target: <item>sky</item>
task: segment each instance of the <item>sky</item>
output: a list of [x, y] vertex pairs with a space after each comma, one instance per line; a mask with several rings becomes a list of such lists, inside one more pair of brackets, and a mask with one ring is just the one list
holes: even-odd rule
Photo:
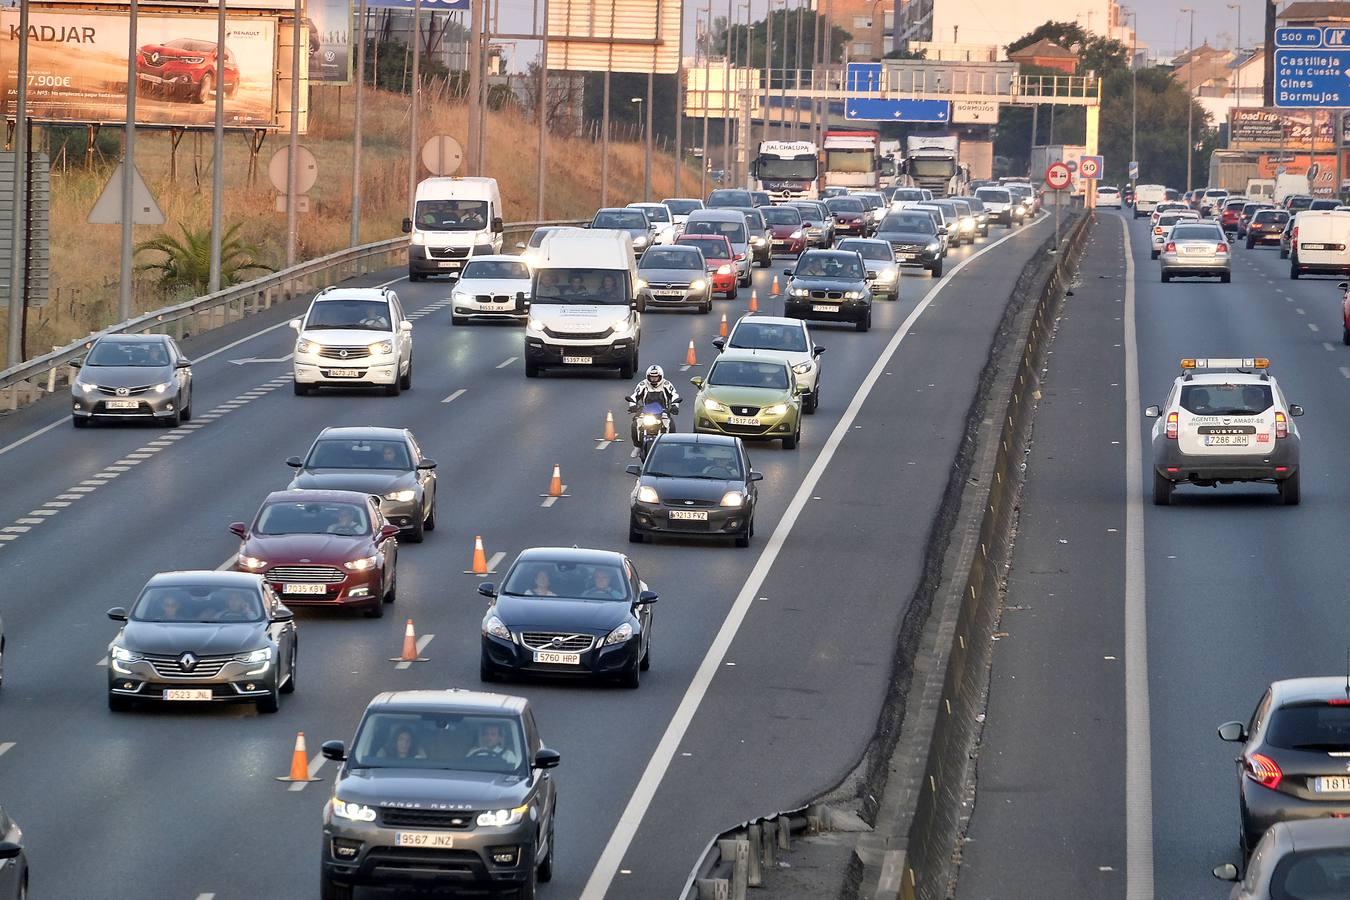
[[1148, 44], [1152, 53], [1173, 56], [1187, 49], [1190, 14], [1178, 12], [1179, 8], [1186, 6], [1194, 8], [1194, 39], [1197, 46], [1207, 41], [1212, 46], [1224, 48], [1238, 46], [1238, 10], [1228, 9], [1229, 2], [1241, 6], [1241, 47], [1250, 48], [1262, 40], [1264, 27], [1264, 0], [1145, 0], [1122, 0], [1122, 5], [1137, 12], [1139, 40]]

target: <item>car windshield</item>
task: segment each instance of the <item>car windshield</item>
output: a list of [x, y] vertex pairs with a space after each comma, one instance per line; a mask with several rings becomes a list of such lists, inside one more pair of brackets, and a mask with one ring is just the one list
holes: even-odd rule
[[666, 248], [656, 247], [644, 254], [639, 266], [639, 271], [658, 269], [680, 269], [701, 270], [704, 266], [704, 261], [701, 254], [694, 248]]
[[789, 385], [789, 377], [787, 369], [782, 363], [719, 359], [714, 365], [708, 376], [707, 384], [712, 386], [745, 387], [787, 390]]
[[908, 232], [926, 234], [936, 234], [936, 228], [930, 216], [915, 214], [892, 214], [883, 219], [878, 228], [878, 232]]
[[1160, 216], [1157, 225], [1165, 229], [1176, 224], [1183, 219], [1194, 219], [1194, 216], [1183, 216], [1174, 214]]
[[416, 202], [415, 219], [416, 226], [421, 230], [434, 231], [474, 231], [486, 228], [488, 224], [488, 202], [481, 200], [430, 199]]
[[841, 251], [857, 252], [866, 260], [876, 260], [893, 261], [893, 254], [888, 244], [869, 241], [846, 241], [840, 243], [837, 248]]
[[664, 201], [664, 205], [675, 215], [687, 215], [692, 212], [703, 208], [702, 202], [694, 199], [671, 199]]
[[399, 471], [410, 471], [412, 467], [409, 452], [405, 442], [392, 440], [334, 439], [319, 440], [313, 447], [305, 464], [306, 469], [375, 469]]
[[163, 367], [169, 364], [169, 354], [166, 346], [159, 342], [101, 340], [96, 343], [86, 358], [84, 365], [98, 367]]
[[911, 189], [901, 188], [894, 191], [891, 196], [892, 202], [918, 202], [924, 200], [922, 191], [915, 189]]
[[1272, 210], [1261, 210], [1254, 214], [1252, 222], [1257, 223], [1265, 224], [1274, 223], [1281, 224], [1287, 221], [1289, 217], [1287, 212]]
[[1337, 697], [1334, 705], [1329, 702], [1302, 703], [1280, 707], [1271, 714], [1265, 735], [1265, 743], [1277, 748], [1295, 750], [1350, 751], [1350, 706], [1344, 705], [1344, 697]]
[[1194, 415], [1217, 416], [1243, 416], [1258, 415], [1270, 407], [1273, 401], [1272, 390], [1268, 383], [1248, 383], [1244, 384], [1188, 384], [1183, 386], [1180, 399], [1181, 407]]
[[728, 342], [730, 348], [757, 349], [791, 352], [806, 352], [807, 342], [804, 330], [798, 325], [771, 323], [746, 319], [736, 326]]
[[392, 328], [389, 304], [385, 300], [334, 299], [314, 302], [303, 327], [308, 330], [324, 329], [335, 330], [359, 330], [387, 332]]
[[804, 222], [817, 223], [823, 222], [824, 217], [818, 206], [813, 205], [811, 206], [798, 206], [794, 207], [800, 212], [801, 217]]
[[1311, 210], [1335, 210], [1340, 203], [1336, 200], [1318, 199], [1312, 201], [1308, 208]]
[[866, 209], [861, 199], [854, 197], [836, 197], [826, 200], [826, 205], [829, 210], [834, 213], [863, 213]]
[[131, 622], [164, 623], [257, 622], [263, 620], [263, 603], [258, 591], [254, 588], [228, 587], [194, 584], [150, 586], [141, 593], [129, 616]]
[[1097, 189], [1099, 194], [1119, 194], [1119, 188], [1107, 186], [1103, 186]]
[[800, 226], [802, 219], [802, 214], [797, 210], [791, 207], [774, 206], [762, 208], [760, 211], [765, 222], [770, 225], [791, 226]]
[[977, 191], [977, 196], [986, 202], [1008, 204], [1012, 202], [1012, 198], [1010, 192], [1006, 190], [994, 189], [981, 189]]
[[857, 195], [857, 199], [862, 203], [865, 209], [871, 210], [880, 208], [883, 204], [882, 198], [870, 195]]
[[548, 268], [539, 271], [534, 288], [534, 303], [584, 304], [589, 305], [627, 305], [629, 301], [626, 273], [622, 271], [604, 270], [589, 268]]
[[260, 512], [252, 530], [256, 535], [333, 534], [349, 536], [370, 534], [369, 518], [360, 504], [339, 502], [303, 502], [285, 501], [267, 504]]
[[805, 254], [799, 261], [794, 271], [794, 277], [820, 277], [844, 279], [862, 279], [864, 275], [860, 261], [850, 256]]
[[465, 279], [504, 279], [527, 280], [530, 276], [529, 267], [523, 262], [513, 261], [471, 260], [464, 267], [461, 277]]
[[750, 207], [754, 205], [752, 195], [746, 190], [720, 189], [712, 192], [709, 197], [707, 204], [708, 208], [725, 207]]
[[752, 230], [762, 232], [767, 228], [765, 222], [758, 208], [754, 210], [744, 210], [743, 212], [746, 217], [747, 222]]
[[701, 251], [706, 261], [719, 260], [726, 260], [732, 257], [725, 240], [701, 239], [693, 239], [681, 239], [676, 244], [698, 247]]
[[721, 235], [726, 237], [733, 243], [746, 243], [746, 226], [743, 219], [740, 221], [730, 221], [700, 220], [687, 222], [684, 234], [693, 235], [702, 234]]
[[1311, 197], [1301, 196], [1290, 198], [1287, 208], [1291, 210], [1298, 211], [1309, 209], [1313, 201]]
[[652, 204], [633, 208], [641, 210], [651, 222], [668, 223], [671, 221], [670, 214], [666, 207], [658, 204]]
[[639, 210], [631, 211], [611, 211], [597, 213], [590, 226], [596, 229], [646, 229], [648, 225], [648, 220], [645, 213]]
[[1186, 240], [1202, 240], [1219, 241], [1223, 240], [1223, 233], [1213, 226], [1205, 225], [1179, 224], [1172, 229], [1170, 237], [1173, 241]]
[[368, 769], [386, 768], [448, 770], [525, 776], [528, 764], [523, 732], [518, 719], [511, 716], [453, 712], [392, 710], [369, 712], [361, 724], [349, 760], [349, 767]]
[[643, 472], [646, 476], [735, 481], [743, 480], [743, 472], [739, 456], [734, 446], [727, 444], [714, 444], [678, 443], [660, 440], [651, 451]]
[[502, 593], [517, 596], [553, 597], [618, 601], [631, 599], [624, 575], [619, 564], [601, 563], [582, 563], [567, 561], [546, 561], [534, 559], [520, 562], [513, 566], [504, 583]]
[[545, 238], [555, 228], [537, 228], [532, 234], [528, 242], [527, 246], [531, 248], [539, 248], [542, 244]]
[[1273, 900], [1325, 900], [1350, 896], [1350, 847], [1292, 851], [1278, 860], [1271, 877], [1269, 897]]

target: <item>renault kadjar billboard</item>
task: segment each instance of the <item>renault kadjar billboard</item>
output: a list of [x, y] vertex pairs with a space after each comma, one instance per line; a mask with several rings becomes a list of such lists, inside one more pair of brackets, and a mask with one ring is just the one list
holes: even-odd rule
[[[136, 121], [145, 125], [209, 126], [214, 123], [215, 91], [223, 87], [225, 124], [229, 127], [268, 127], [274, 125], [277, 26], [275, 19], [238, 17], [227, 20], [223, 85], [217, 85], [217, 19], [176, 13], [171, 15], [138, 15], [135, 71], [138, 85]], [[129, 17], [113, 13], [32, 11], [29, 18], [27, 114], [38, 120], [97, 123], [125, 122], [129, 32]], [[0, 111], [12, 117], [17, 96], [18, 10], [0, 11]]]

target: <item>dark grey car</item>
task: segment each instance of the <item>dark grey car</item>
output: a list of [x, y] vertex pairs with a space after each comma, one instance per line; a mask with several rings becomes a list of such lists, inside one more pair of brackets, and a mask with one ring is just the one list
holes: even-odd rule
[[552, 880], [557, 790], [549, 770], [557, 766], [561, 755], [543, 745], [529, 701], [522, 697], [460, 690], [384, 692], [369, 702], [350, 748], [340, 741], [329, 741], [322, 746], [323, 757], [343, 763], [323, 815], [320, 897], [324, 900], [351, 900], [356, 885], [508, 892], [514, 897], [535, 898], [537, 883]]
[[1221, 880], [1235, 882], [1228, 900], [1315, 900], [1350, 897], [1350, 831], [1343, 820], [1336, 818], [1321, 818], [1294, 822], [1280, 822], [1271, 827], [1254, 849], [1243, 878], [1238, 866], [1227, 864], [1216, 867], [1212, 873]]
[[737, 547], [748, 547], [754, 532], [754, 516], [761, 473], [753, 470], [742, 441], [737, 436], [679, 433], [659, 435], [643, 464], [629, 464], [627, 473], [638, 477], [630, 499], [630, 541], [639, 543], [654, 534], [688, 536], [724, 535], [732, 537]]
[[653, 242], [655, 231], [649, 218], [641, 208], [607, 208], [598, 210], [588, 227], [598, 229], [626, 231], [630, 234], [636, 255], [640, 257]]
[[738, 208], [746, 217], [750, 240], [749, 244], [752, 264], [756, 264], [762, 267], [768, 267], [772, 261], [773, 232], [766, 222], [759, 208]]
[[706, 263], [702, 253], [697, 247], [688, 245], [657, 246], [643, 256], [638, 269], [639, 277], [645, 285], [640, 292], [647, 309], [666, 307], [692, 307], [701, 313], [709, 313], [712, 308], [712, 293], [706, 270]]
[[116, 606], [108, 611], [108, 618], [124, 623], [111, 645], [108, 670], [108, 708], [123, 711], [139, 700], [161, 700], [167, 702], [254, 702], [261, 713], [277, 712], [281, 694], [294, 691], [298, 633], [291, 614], [258, 574], [217, 571], [183, 571], [156, 574], [148, 581], [130, 610]]
[[934, 278], [941, 276], [943, 269], [943, 256], [941, 238], [930, 212], [918, 210], [904, 210], [891, 213], [884, 218], [878, 227], [876, 238], [891, 244], [898, 266], [916, 266], [926, 268]]
[[0, 807], [0, 900], [24, 900], [28, 895], [28, 866], [22, 843], [22, 833], [17, 824]]
[[191, 418], [192, 388], [191, 362], [179, 350], [173, 339], [165, 335], [133, 335], [115, 334], [98, 338], [85, 356], [69, 363], [79, 371], [71, 384], [72, 425], [85, 428], [94, 418], [125, 418], [157, 421], [172, 427]]
[[813, 250], [801, 255], [794, 268], [787, 271], [789, 279], [784, 304], [784, 315], [802, 319], [853, 322], [858, 331], [870, 330], [872, 298], [865, 265], [858, 253], [833, 250]]
[[322, 431], [304, 458], [293, 456], [286, 460], [287, 465], [298, 470], [290, 484], [290, 489], [355, 491], [380, 497], [381, 512], [389, 522], [400, 527], [412, 543], [422, 543], [425, 532], [436, 528], [436, 501], [437, 495], [436, 462], [424, 456], [412, 433], [406, 429], [361, 426], [327, 428]]

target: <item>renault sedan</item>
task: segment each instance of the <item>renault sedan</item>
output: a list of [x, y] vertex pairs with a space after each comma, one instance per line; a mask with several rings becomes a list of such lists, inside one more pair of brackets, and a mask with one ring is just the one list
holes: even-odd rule
[[756, 484], [763, 476], [752, 469], [741, 439], [727, 436], [680, 433], [659, 435], [643, 464], [629, 464], [626, 472], [637, 477], [630, 500], [629, 542], [640, 543], [652, 535], [731, 536], [738, 547], [748, 547], [754, 532], [754, 515], [757, 496]]
[[725, 434], [750, 439], [781, 440], [784, 449], [797, 449], [800, 440], [802, 407], [801, 391], [787, 362], [778, 356], [753, 350], [730, 350], [717, 357], [705, 379], [699, 375], [690, 379], [698, 390], [695, 401], [694, 428], [698, 433]]
[[164, 335], [113, 334], [98, 338], [84, 357], [72, 360], [70, 365], [79, 371], [71, 384], [72, 423], [75, 428], [85, 427], [96, 418], [154, 420], [170, 427], [191, 419], [193, 381], [190, 361], [181, 352], [172, 338]]

